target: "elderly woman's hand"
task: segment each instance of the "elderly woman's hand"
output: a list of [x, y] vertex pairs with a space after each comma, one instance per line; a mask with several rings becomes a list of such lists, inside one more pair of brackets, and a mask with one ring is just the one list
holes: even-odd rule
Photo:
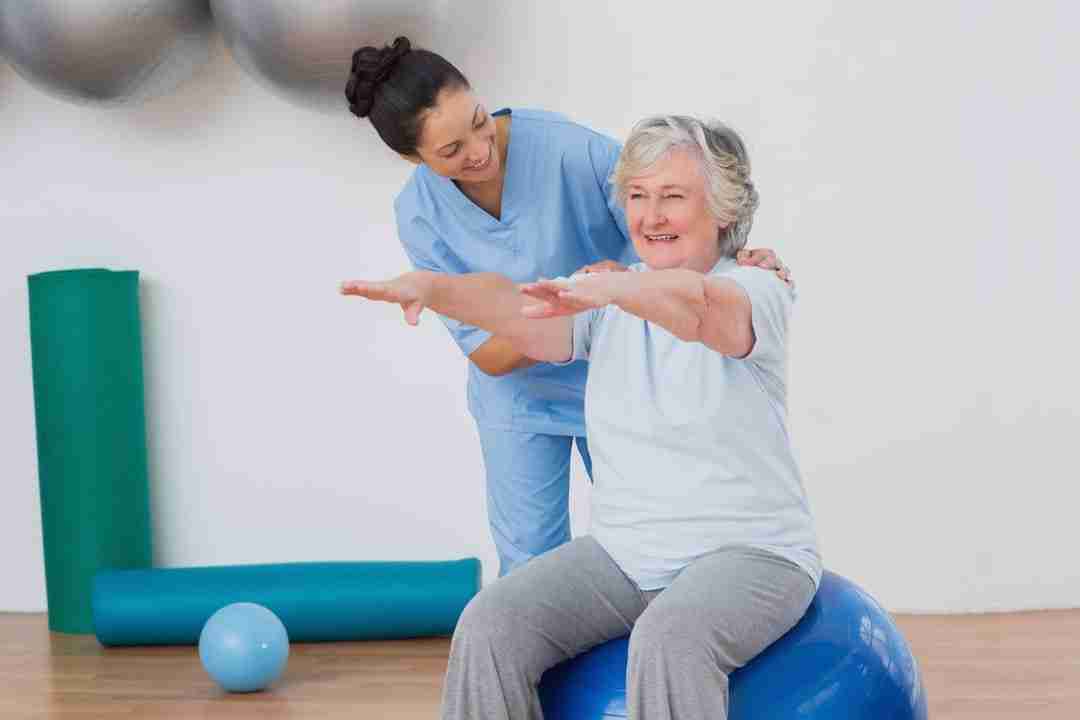
[[764, 248], [749, 250], [740, 250], [735, 257], [739, 265], [759, 267], [763, 269], [775, 271], [777, 276], [794, 289], [794, 282], [789, 268], [782, 263], [773, 250]]
[[584, 266], [574, 273], [574, 275], [607, 272], [624, 272], [628, 271], [628, 267], [613, 260], [604, 260]]
[[519, 286], [520, 292], [540, 302], [527, 305], [522, 308], [522, 314], [528, 318], [539, 319], [571, 315], [595, 308], [603, 307], [613, 302], [617, 296], [621, 284], [628, 275], [617, 272], [598, 272], [586, 274], [579, 274], [569, 278], [543, 279], [533, 283], [527, 283]]

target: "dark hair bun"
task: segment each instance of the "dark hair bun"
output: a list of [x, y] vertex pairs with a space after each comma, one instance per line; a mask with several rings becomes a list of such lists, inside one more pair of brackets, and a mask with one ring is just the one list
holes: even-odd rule
[[401, 58], [411, 50], [410, 40], [403, 36], [395, 39], [393, 45], [380, 49], [373, 46], [362, 47], [353, 53], [351, 71], [345, 92], [351, 112], [361, 118], [365, 117], [370, 113], [374, 98], [375, 91], [379, 84], [389, 76]]

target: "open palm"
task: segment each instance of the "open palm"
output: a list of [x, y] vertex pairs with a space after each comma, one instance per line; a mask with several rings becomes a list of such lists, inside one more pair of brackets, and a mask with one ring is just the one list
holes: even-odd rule
[[368, 300], [399, 304], [404, 312], [406, 322], [414, 326], [418, 324], [420, 315], [426, 304], [422, 287], [415, 279], [412, 272], [389, 281], [365, 281], [361, 280], [347, 281], [341, 284], [341, 294], [360, 297]]
[[521, 310], [525, 316], [536, 319], [573, 315], [587, 310], [606, 306], [613, 301], [615, 280], [617, 273], [597, 273], [586, 275], [578, 275], [571, 279], [542, 279], [536, 282], [520, 285], [520, 292], [538, 301], [525, 307]]

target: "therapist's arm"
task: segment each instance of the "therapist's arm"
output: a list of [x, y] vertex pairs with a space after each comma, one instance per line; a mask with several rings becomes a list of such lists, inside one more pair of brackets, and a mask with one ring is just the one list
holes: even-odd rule
[[400, 304], [407, 322], [416, 325], [423, 308], [429, 308], [442, 315], [485, 330], [508, 343], [513, 350], [531, 359], [549, 362], [563, 362], [570, 358], [572, 321], [569, 317], [555, 317], [539, 322], [526, 317], [522, 309], [530, 302], [510, 279], [496, 273], [476, 273], [455, 275], [417, 270], [386, 282], [352, 281], [342, 283], [341, 290], [343, 294], [379, 301]]
[[481, 371], [490, 376], [498, 376], [505, 375], [516, 370], [534, 365], [537, 361], [516, 350], [512, 342], [504, 337], [492, 336], [473, 351], [468, 357]]
[[523, 291], [541, 302], [523, 311], [530, 317], [546, 320], [612, 304], [631, 314], [662, 327], [683, 341], [699, 342], [728, 357], [743, 358], [754, 348], [755, 337], [752, 322], [752, 305], [744, 290], [730, 279], [707, 276], [691, 270], [673, 269], [626, 273], [601, 273], [577, 276], [570, 281], [543, 281], [523, 286]]

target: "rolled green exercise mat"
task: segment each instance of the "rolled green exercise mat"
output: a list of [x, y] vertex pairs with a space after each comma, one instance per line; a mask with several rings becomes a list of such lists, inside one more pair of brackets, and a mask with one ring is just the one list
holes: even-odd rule
[[389, 639], [450, 635], [467, 602], [478, 592], [480, 585], [480, 562], [475, 558], [444, 562], [346, 562], [274, 564], [140, 570], [100, 571], [93, 581], [94, 630], [103, 645], [196, 645], [203, 626], [215, 611], [233, 602], [253, 602], [271, 609], [285, 625], [290, 641], [306, 642]]
[[39, 476], [49, 629], [58, 632], [92, 633], [90, 594], [93, 574], [101, 568], [149, 568], [152, 554], [147, 470], [141, 338], [137, 272], [84, 269], [40, 273], [28, 276], [31, 342]]

